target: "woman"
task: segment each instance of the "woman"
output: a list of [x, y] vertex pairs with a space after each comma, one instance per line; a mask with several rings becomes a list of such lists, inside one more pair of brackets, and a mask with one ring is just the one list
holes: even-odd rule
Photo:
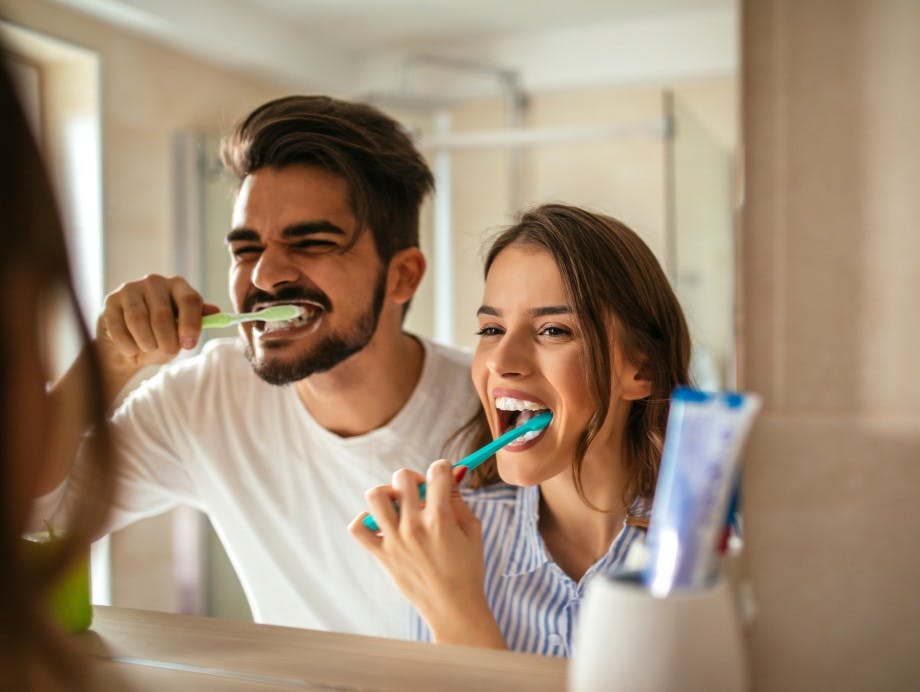
[[479, 475], [477, 491], [459, 495], [458, 482], [464, 468], [453, 473], [447, 461], [437, 461], [428, 470], [427, 504], [420, 503], [417, 488], [422, 476], [403, 469], [394, 474], [392, 485], [369, 490], [366, 501], [381, 530], [379, 535], [365, 528], [359, 515], [348, 530], [377, 557], [422, 618], [415, 631], [418, 638], [447, 643], [488, 646], [552, 655], [568, 655], [579, 605], [590, 578], [619, 570], [632, 543], [643, 534], [656, 482], [671, 390], [688, 382], [689, 335], [680, 306], [652, 252], [636, 234], [615, 219], [566, 205], [547, 205], [528, 212], [492, 244], [485, 263], [486, 282], [483, 303], [478, 312], [480, 331], [472, 372], [488, 426], [476, 438], [496, 437], [541, 409], [552, 411], [553, 422], [535, 439], [510, 444], [496, 455], [496, 465]]
[[[99, 532], [110, 502], [111, 486], [109, 447], [102, 402], [99, 369], [89, 349], [78, 363], [86, 383], [84, 401], [58, 401], [46, 395], [51, 349], [47, 339], [57, 326], [49, 321], [62, 300], [75, 317], [83, 343], [89, 343], [87, 331], [80, 319], [71, 281], [63, 233], [49, 181], [5, 66], [0, 65], [0, 201], [3, 251], [0, 255], [0, 301], [4, 313], [0, 325], [0, 383], [3, 435], [0, 450], [0, 550], [4, 569], [0, 570], [0, 690], [79, 689], [86, 686], [85, 667], [47, 614], [45, 604], [50, 588], [88, 548], [91, 537]], [[31, 505], [49, 458], [49, 449], [60, 434], [66, 434], [78, 416], [88, 416], [96, 423], [95, 446], [87, 487], [92, 488], [74, 507], [66, 536], [58, 540], [56, 552], [38, 560], [21, 538], [29, 527]]]

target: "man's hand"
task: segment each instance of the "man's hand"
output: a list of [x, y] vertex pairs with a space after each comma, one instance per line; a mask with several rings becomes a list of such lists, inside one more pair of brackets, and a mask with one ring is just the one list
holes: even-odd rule
[[96, 342], [104, 370], [109, 378], [122, 385], [136, 372], [145, 366], [168, 363], [183, 349], [195, 348], [200, 335], [202, 316], [220, 311], [218, 306], [205, 303], [201, 295], [182, 277], [168, 278], [153, 274], [139, 280], [124, 284], [106, 297], [103, 311], [98, 320]]

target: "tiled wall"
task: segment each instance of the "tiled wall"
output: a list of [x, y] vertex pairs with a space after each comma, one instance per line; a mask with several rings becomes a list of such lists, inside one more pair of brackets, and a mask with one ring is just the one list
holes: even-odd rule
[[750, 444], [745, 486], [746, 558], [760, 612], [750, 632], [752, 675], [755, 690], [910, 690], [920, 686], [920, 380], [920, 5], [911, 1], [744, 0], [742, 16], [743, 143], [745, 148], [746, 201], [742, 216], [742, 385], [763, 394], [767, 405]]

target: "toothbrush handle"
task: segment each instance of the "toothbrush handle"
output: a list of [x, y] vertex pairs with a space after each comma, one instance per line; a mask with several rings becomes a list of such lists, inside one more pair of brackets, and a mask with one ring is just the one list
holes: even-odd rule
[[[546, 423], [531, 425], [526, 424], [510, 430], [452, 465], [452, 468], [466, 466], [470, 471], [476, 468], [491, 457], [499, 450], [527, 432], [544, 428], [550, 423], [548, 419]], [[367, 528], [375, 532], [379, 531], [379, 527], [373, 516], [369, 514], [361, 521]], [[427, 485], [423, 481], [418, 487], [421, 501], [425, 501]], [[534, 423], [538, 423], [537, 419], [532, 419]], [[399, 508], [394, 501], [394, 507]], [[541, 417], [548, 414], [541, 414]]]
[[202, 317], [201, 324], [202, 329], [209, 328], [220, 328], [230, 326], [235, 323], [235, 316], [220, 312]]

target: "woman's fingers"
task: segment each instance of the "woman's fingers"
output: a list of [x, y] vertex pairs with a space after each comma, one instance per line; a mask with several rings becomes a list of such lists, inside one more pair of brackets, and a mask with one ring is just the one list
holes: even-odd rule
[[394, 534], [397, 530], [399, 519], [394, 503], [397, 494], [393, 486], [375, 486], [364, 493], [369, 512], [374, 518], [380, 531], [385, 534]]
[[401, 468], [392, 475], [392, 486], [396, 493], [395, 497], [402, 518], [413, 520], [417, 517], [422, 507], [422, 501], [420, 496], [419, 485], [425, 479], [418, 473], [406, 468]]
[[[362, 514], [349, 524], [349, 531], [367, 547], [393, 551], [397, 543], [404, 545], [401, 549], [426, 552], [430, 537], [434, 535], [444, 537], [459, 526], [465, 535], [469, 535], [470, 527], [478, 527], [478, 523], [459, 493], [459, 483], [467, 469], [453, 469], [446, 460], [438, 460], [429, 467], [427, 478], [415, 471], [404, 468], [393, 473], [391, 485], [372, 488], [365, 493], [369, 514], [374, 516], [380, 534], [376, 534], [363, 523], [367, 514]], [[426, 500], [421, 499], [419, 485], [426, 482]]]
[[370, 515], [366, 512], [362, 512], [349, 523], [347, 529], [350, 534], [366, 549], [375, 554], [380, 548], [382, 539], [378, 534], [367, 527], [364, 523], [364, 518]]
[[451, 466], [447, 461], [442, 459], [431, 464], [427, 473], [427, 504], [430, 512], [441, 521], [452, 520], [452, 495], [456, 486]]

